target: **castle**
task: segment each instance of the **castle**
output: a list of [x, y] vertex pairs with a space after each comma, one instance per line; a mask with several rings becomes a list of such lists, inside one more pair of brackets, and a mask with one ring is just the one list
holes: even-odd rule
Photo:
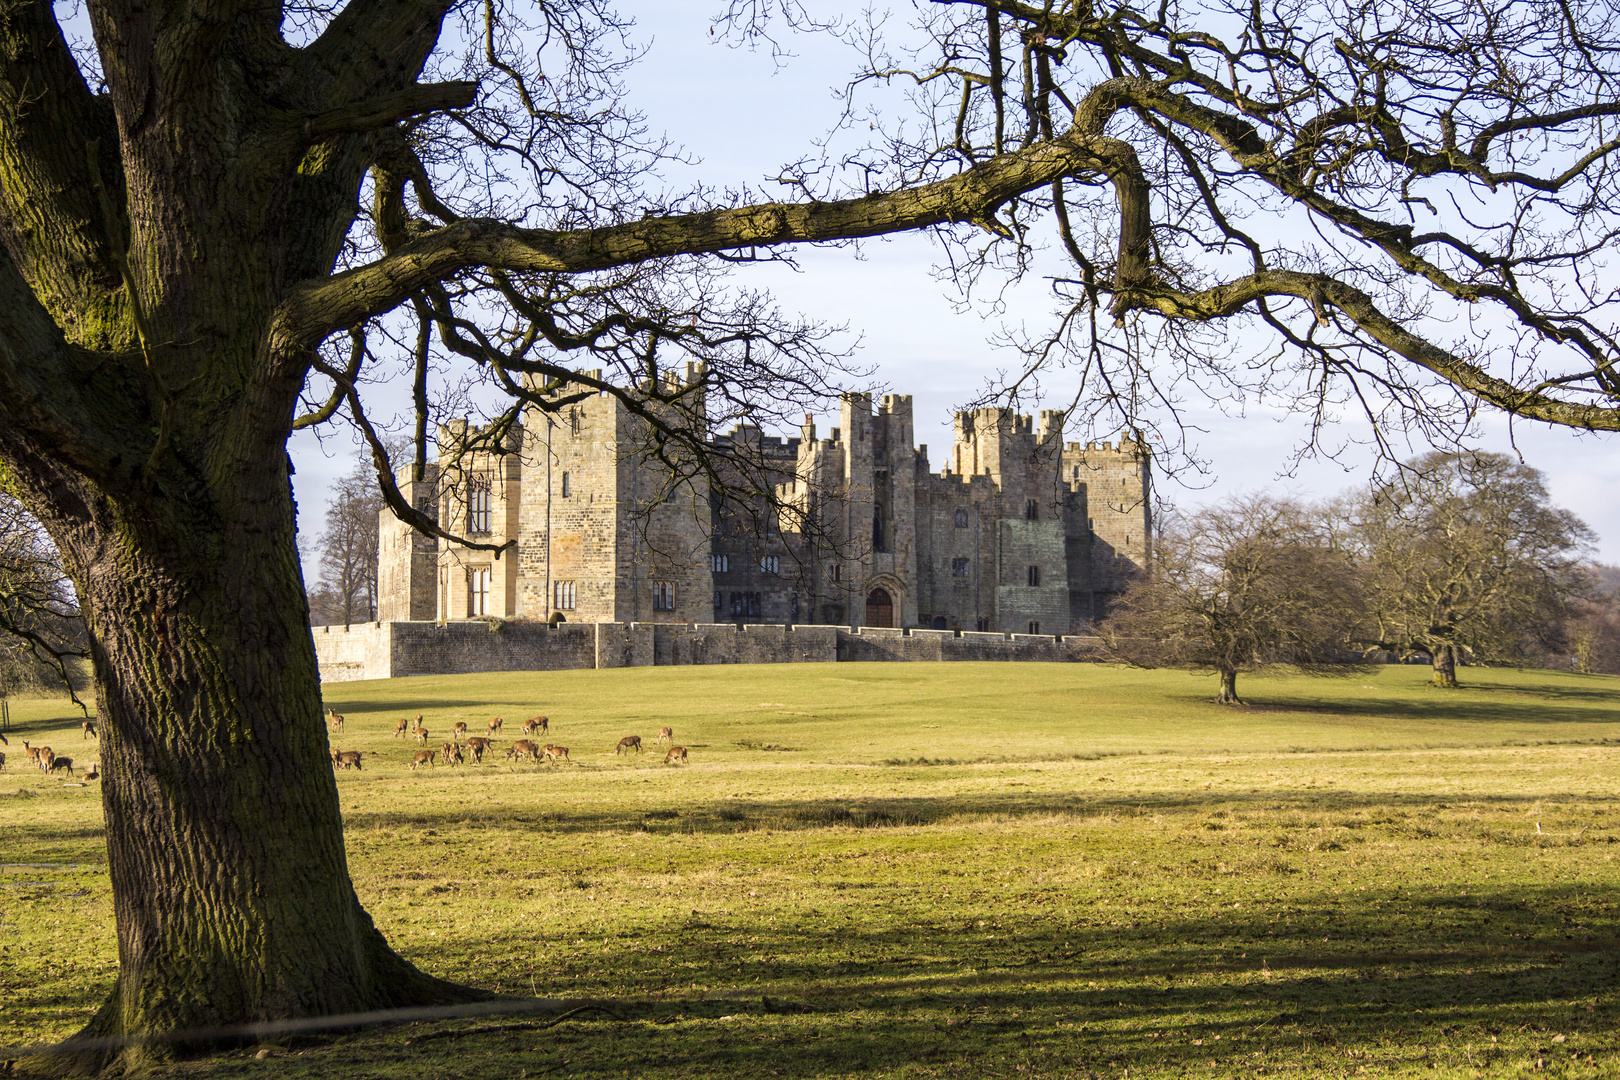
[[1151, 528], [1149, 451], [1140, 441], [1062, 443], [1062, 412], [1023, 416], [1001, 407], [958, 413], [943, 470], [933, 473], [927, 446], [914, 446], [911, 396], [852, 394], [841, 397], [839, 425], [822, 439], [808, 416], [798, 438], [781, 439], [744, 424], [710, 441], [714, 450], [760, 462], [775, 496], [715, 495], [702, 473], [678, 476], [648, 451], [647, 425], [614, 396], [599, 393], [550, 414], [532, 407], [487, 450], [459, 453], [470, 432], [464, 420], [439, 428], [440, 458], [418, 482], [401, 473], [401, 493], [456, 534], [496, 545], [516, 542], [499, 555], [423, 536], [384, 511], [379, 546], [380, 621], [446, 621], [485, 617], [613, 623], [787, 623], [1061, 635], [1090, 623], [1148, 564]]

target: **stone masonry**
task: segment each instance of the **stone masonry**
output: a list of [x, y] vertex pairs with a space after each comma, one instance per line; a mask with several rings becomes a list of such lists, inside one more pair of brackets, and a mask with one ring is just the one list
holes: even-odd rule
[[1059, 635], [1086, 628], [1148, 564], [1152, 522], [1150, 453], [1142, 442], [1063, 443], [1061, 413], [1048, 411], [1031, 418], [997, 407], [958, 413], [943, 468], [934, 473], [926, 446], [915, 446], [910, 396], [845, 394], [837, 426], [821, 439], [808, 416], [797, 438], [777, 439], [744, 424], [714, 439], [713, 446], [763, 462], [775, 496], [713, 498], [702, 479], [676, 479], [645, 454], [645, 426], [615, 398], [601, 393], [552, 413], [530, 408], [521, 425], [485, 436], [492, 450], [461, 452], [472, 432], [463, 420], [440, 427], [439, 460], [419, 482], [401, 476], [403, 493], [453, 532], [506, 549], [497, 554], [416, 535], [385, 512], [382, 519], [379, 616], [384, 624], [492, 619], [618, 625], [811, 624], [1004, 635]]

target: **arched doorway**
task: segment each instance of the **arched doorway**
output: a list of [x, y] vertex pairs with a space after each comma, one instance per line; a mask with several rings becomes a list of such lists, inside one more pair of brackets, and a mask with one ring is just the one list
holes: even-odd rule
[[893, 603], [889, 593], [881, 588], [874, 588], [869, 593], [866, 600], [866, 617], [864, 625], [874, 627], [891, 627], [895, 626]]

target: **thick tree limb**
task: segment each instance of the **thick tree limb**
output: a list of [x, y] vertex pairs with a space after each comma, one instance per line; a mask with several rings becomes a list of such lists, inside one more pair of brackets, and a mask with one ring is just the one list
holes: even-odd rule
[[479, 86], [478, 82], [446, 82], [414, 85], [402, 90], [335, 108], [311, 117], [304, 122], [302, 132], [307, 141], [316, 142], [335, 135], [364, 132], [387, 126], [405, 118], [426, 113], [470, 106], [476, 98]]
[[475, 267], [537, 272], [582, 273], [672, 256], [798, 243], [862, 238], [945, 223], [985, 221], [1004, 201], [1069, 174], [1117, 173], [1119, 143], [1073, 131], [1044, 144], [997, 158], [951, 178], [915, 188], [846, 200], [795, 204], [772, 203], [657, 218], [594, 229], [571, 231], [526, 229], [490, 219], [467, 219], [442, 227], [369, 265], [293, 288], [277, 314], [272, 337], [277, 348], [295, 350], [338, 330], [391, 309], [427, 286]]

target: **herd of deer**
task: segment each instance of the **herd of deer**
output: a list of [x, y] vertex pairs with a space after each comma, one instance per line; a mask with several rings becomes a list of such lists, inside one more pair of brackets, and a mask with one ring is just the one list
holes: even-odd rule
[[[57, 755], [50, 746], [33, 747], [25, 740], [22, 745], [29, 762], [48, 774], [53, 775], [59, 770], [65, 772], [70, 779], [74, 778], [74, 763], [72, 757]], [[87, 717], [82, 723], [82, 736], [84, 740], [99, 739], [94, 720]], [[98, 763], [93, 762], [85, 767], [80, 778], [87, 781], [100, 779]], [[0, 751], [0, 771], [5, 768], [6, 754]], [[0, 744], [9, 745], [9, 741], [0, 733]]]
[[[425, 749], [415, 753], [408, 767], [413, 771], [422, 766], [436, 767], [440, 759], [448, 766], [464, 764], [469, 756], [474, 764], [481, 764], [486, 753], [492, 752], [495, 737], [502, 729], [505, 720], [497, 715], [487, 723], [487, 736], [468, 736], [468, 723], [459, 721], [452, 725], [452, 741], [443, 743], [438, 749]], [[568, 747], [548, 743], [543, 746], [528, 738], [516, 740], [506, 752], [504, 760], [514, 762], [528, 761], [538, 764], [544, 761], [554, 764], [571, 761]], [[427, 746], [430, 736], [422, 714], [413, 719], [399, 718], [393, 733], [396, 738], [405, 738], [408, 732], [419, 745]], [[687, 747], [673, 745], [673, 728], [667, 726], [660, 728], [656, 742], [671, 744], [664, 764], [688, 762]], [[361, 752], [332, 750], [331, 757], [335, 768], [362, 770]], [[549, 732], [549, 719], [545, 716], [534, 716], [522, 723], [523, 735]], [[640, 736], [632, 735], [621, 739], [615, 750], [616, 755], [632, 749], [639, 753], [642, 749]], [[343, 733], [345, 722], [344, 716], [329, 709], [326, 716], [332, 733]]]

